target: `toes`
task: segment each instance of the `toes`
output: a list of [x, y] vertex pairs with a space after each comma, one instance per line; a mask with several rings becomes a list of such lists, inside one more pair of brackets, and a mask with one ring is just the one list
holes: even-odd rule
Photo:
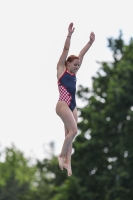
[[58, 155], [58, 160], [60, 169], [63, 170], [64, 162], [64, 158], [59, 156]]
[[72, 170], [68, 171], [68, 176], [71, 176], [72, 175], [72, 171], [70, 171]]
[[66, 169], [67, 169], [68, 165], [64, 163], [63, 167]]
[[67, 170], [68, 176], [71, 176], [72, 174], [71, 165], [66, 164], [64, 163], [63, 167]]

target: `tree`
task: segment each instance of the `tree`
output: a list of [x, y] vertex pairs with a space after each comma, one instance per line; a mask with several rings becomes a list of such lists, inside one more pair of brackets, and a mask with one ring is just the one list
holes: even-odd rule
[[19, 150], [13, 145], [9, 148], [5, 148], [3, 152], [0, 153], [0, 158], [5, 158], [3, 159], [5, 160], [0, 163], [0, 200], [18, 200], [16, 199], [23, 200], [37, 200], [35, 199], [44, 200], [48, 200], [50, 199], [57, 194], [60, 187], [66, 178], [67, 177], [66, 173], [64, 174], [59, 168], [58, 164], [57, 157], [54, 156], [54, 144], [52, 141], [49, 145], [49, 150], [45, 149], [45, 153], [48, 153], [48, 158], [44, 158], [42, 161], [37, 159], [35, 159], [33, 163], [31, 158], [26, 158], [23, 153]]
[[4, 162], [0, 162], [0, 200], [6, 200], [10, 199], [17, 200], [17, 199], [21, 200], [21, 199], [25, 200], [29, 200], [31, 199], [30, 197], [33, 192], [36, 188], [34, 185], [34, 184], [36, 180], [36, 173], [37, 169], [35, 165], [36, 164], [31, 163], [31, 159], [30, 158], [26, 158], [23, 153], [19, 150], [13, 145], [9, 148], [5, 148], [3, 152], [0, 153], [0, 158], [4, 158]]
[[78, 125], [80, 132], [74, 143], [74, 148], [75, 152], [72, 159], [73, 172], [73, 176], [67, 180], [65, 182], [59, 190], [60, 195], [53, 198], [52, 200], [70, 199], [73, 200], [93, 200], [129, 200], [133, 199], [133, 172], [132, 168], [133, 164], [133, 42], [132, 38], [127, 46], [122, 39], [122, 33], [120, 32], [118, 39], [108, 38], [109, 47], [113, 54], [113, 62], [103, 62], [99, 63], [101, 66], [95, 77], [93, 77], [93, 88], [90, 90], [81, 86], [80, 85], [77, 94], [80, 99], [85, 101], [86, 105], [82, 108], [79, 109], [81, 121]]
[[38, 176], [36, 180], [37, 186], [36, 190], [33, 195], [32, 200], [37, 200], [35, 199], [44, 200], [52, 200], [52, 198], [58, 194], [59, 194], [60, 187], [61, 187], [67, 177], [67, 173], [62, 172], [59, 167], [58, 164], [57, 158], [54, 154], [53, 147], [54, 149], [54, 144], [52, 141], [49, 146], [50, 148], [48, 152], [48, 158], [44, 158], [42, 161], [38, 160], [37, 161], [37, 172]]
[[1, 162], [0, 165], [0, 185], [5, 185], [6, 180], [11, 177], [11, 174], [15, 174], [16, 179], [20, 181], [21, 183], [26, 182], [30, 182], [32, 179], [36, 171], [35, 165], [32, 165], [30, 157], [29, 159], [24, 156], [23, 152], [22, 152], [15, 147], [15, 145], [13, 145], [9, 148], [5, 148], [3, 152], [2, 151], [0, 156], [4, 158], [4, 162]]
[[4, 186], [0, 186], [0, 200], [19, 200], [17, 199], [22, 200], [29, 200], [28, 195], [29, 184], [27, 183], [20, 184], [20, 182], [19, 181], [15, 179], [15, 175], [14, 174], [10, 174], [12, 175], [6, 180], [6, 184]]

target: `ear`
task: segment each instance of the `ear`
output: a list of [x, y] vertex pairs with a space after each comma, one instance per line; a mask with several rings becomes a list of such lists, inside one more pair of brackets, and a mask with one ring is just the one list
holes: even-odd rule
[[67, 60], [67, 66], [71, 65], [70, 64], [69, 60], [68, 62]]

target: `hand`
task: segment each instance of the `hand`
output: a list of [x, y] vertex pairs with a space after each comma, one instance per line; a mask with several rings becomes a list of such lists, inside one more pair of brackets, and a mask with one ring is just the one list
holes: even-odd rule
[[75, 28], [73, 27], [73, 23], [70, 23], [69, 28], [68, 26], [68, 31], [70, 35], [73, 33]]
[[90, 35], [90, 42], [93, 43], [95, 39], [95, 35], [94, 32], [91, 32]]

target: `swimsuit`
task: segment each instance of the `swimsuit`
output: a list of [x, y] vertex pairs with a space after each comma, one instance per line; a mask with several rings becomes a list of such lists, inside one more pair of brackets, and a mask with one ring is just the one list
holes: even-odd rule
[[76, 78], [75, 74], [71, 74], [66, 70], [60, 78], [59, 77], [58, 84], [59, 92], [60, 96], [59, 97], [59, 101], [65, 101], [68, 105], [72, 112], [76, 106], [75, 96], [76, 88]]

